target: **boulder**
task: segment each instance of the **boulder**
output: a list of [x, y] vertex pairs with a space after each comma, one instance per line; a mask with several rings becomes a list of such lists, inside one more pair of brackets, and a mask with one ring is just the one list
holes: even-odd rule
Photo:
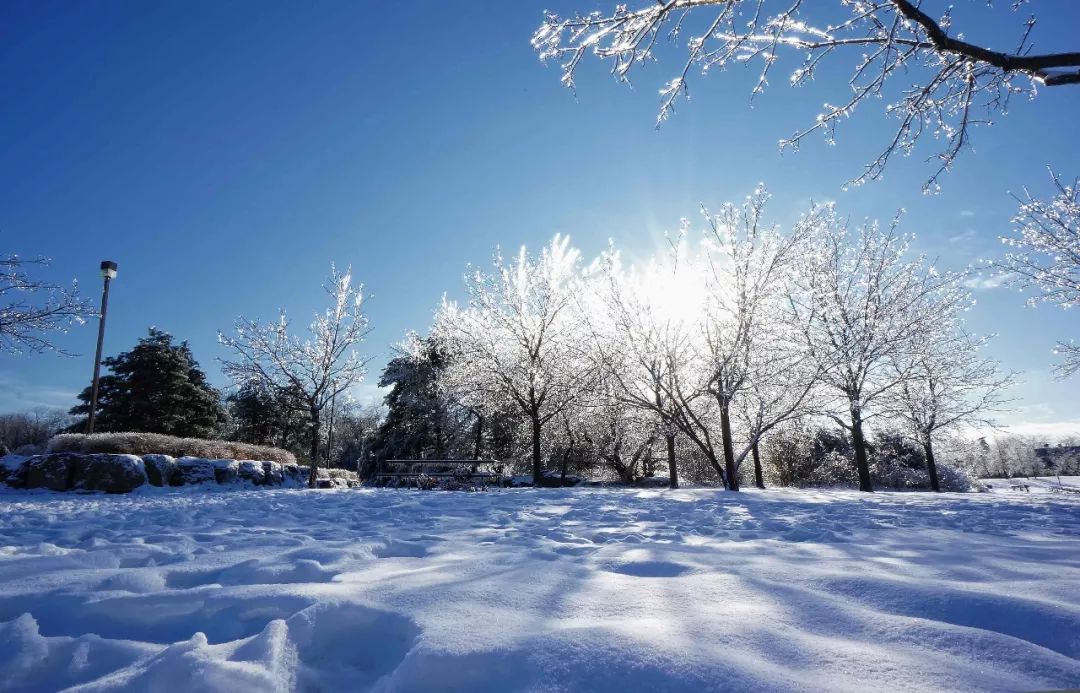
[[147, 478], [142, 460], [135, 455], [109, 454], [94, 454], [75, 456], [69, 490], [90, 491], [100, 491], [108, 493], [127, 493], [147, 483]]
[[207, 459], [191, 457], [182, 457], [176, 460], [176, 469], [170, 480], [170, 486], [196, 485], [216, 481], [214, 464]]
[[545, 471], [541, 478], [540, 486], [545, 487], [569, 487], [576, 486], [582, 483], [583, 479], [577, 476], [568, 474], [564, 478], [559, 472], [549, 471]]
[[264, 484], [265, 476], [262, 463], [260, 462], [248, 460], [243, 460], [238, 462], [238, 473], [239, 479], [258, 485]]
[[284, 472], [281, 464], [269, 461], [262, 462], [264, 483], [267, 485], [282, 485], [284, 478]]
[[214, 469], [214, 475], [215, 479], [218, 484], [228, 484], [236, 482], [239, 477], [239, 465], [235, 460], [222, 459], [210, 461]]
[[176, 462], [174, 458], [168, 455], [154, 454], [143, 455], [144, 470], [151, 485], [160, 487], [169, 486], [172, 477], [176, 469]]
[[306, 483], [308, 476], [308, 468], [300, 466], [294, 463], [288, 463], [283, 466], [283, 479], [285, 483], [293, 484]]
[[25, 484], [26, 488], [44, 488], [56, 491], [66, 491], [71, 487], [73, 474], [78, 460], [81, 456], [73, 453], [56, 453], [47, 455], [31, 457], [26, 464], [26, 473]]
[[0, 458], [0, 483], [4, 483], [11, 487], [20, 488], [25, 486], [27, 466], [28, 458], [15, 455], [6, 455]]

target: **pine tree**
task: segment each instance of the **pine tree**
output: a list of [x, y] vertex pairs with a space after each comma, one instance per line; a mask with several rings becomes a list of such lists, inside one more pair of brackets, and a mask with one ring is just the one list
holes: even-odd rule
[[300, 459], [307, 459], [307, 437], [310, 431], [310, 416], [301, 393], [294, 388], [277, 393], [257, 383], [246, 383], [228, 396], [226, 401], [231, 421], [232, 438], [238, 441], [260, 445], [271, 445], [291, 451]]
[[[155, 328], [150, 328], [148, 336], [141, 339], [131, 351], [104, 359], [102, 363], [110, 373], [101, 377], [95, 426], [96, 431], [134, 431], [203, 438], [214, 437], [226, 419], [218, 391], [209, 385], [205, 374], [196, 362], [186, 341], [176, 345], [171, 335]], [[78, 397], [83, 402], [70, 410], [72, 415], [88, 416], [91, 388], [87, 386]], [[71, 428], [75, 431], [84, 431], [84, 419]]]
[[451, 426], [446, 398], [440, 391], [438, 383], [446, 364], [446, 355], [437, 340], [410, 334], [399, 348], [398, 355], [389, 361], [380, 378], [379, 387], [391, 389], [385, 398], [387, 415], [379, 428], [374, 445], [376, 455], [382, 459], [447, 459], [447, 444]]

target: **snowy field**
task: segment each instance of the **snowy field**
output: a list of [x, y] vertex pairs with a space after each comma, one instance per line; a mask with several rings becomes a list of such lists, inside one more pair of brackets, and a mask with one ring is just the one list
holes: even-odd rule
[[0, 689], [22, 691], [131, 689], [161, 691], [385, 690], [404, 691], [613, 690], [1033, 690], [1080, 686], [1080, 495], [1064, 493], [931, 494], [788, 491], [747, 492], [574, 489], [462, 493], [373, 490], [151, 491], [122, 496], [0, 492]]

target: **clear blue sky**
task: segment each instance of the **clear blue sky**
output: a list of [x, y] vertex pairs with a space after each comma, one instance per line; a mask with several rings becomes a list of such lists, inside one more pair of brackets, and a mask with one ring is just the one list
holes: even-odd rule
[[[539, 245], [556, 232], [568, 233], [589, 254], [613, 237], [634, 252], [647, 252], [700, 205], [741, 198], [760, 180], [770, 186], [777, 218], [789, 221], [808, 200], [834, 199], [854, 217], [890, 217], [899, 206], [909, 211], [903, 228], [917, 234], [920, 247], [955, 268], [997, 251], [1015, 206], [1006, 193], [1025, 185], [1048, 190], [1047, 164], [1069, 177], [1080, 174], [1080, 86], [1044, 90], [1033, 104], [1019, 98], [992, 129], [976, 133], [976, 154], [964, 156], [936, 198], [919, 194], [930, 150], [892, 166], [886, 180], [847, 192], [839, 188], [891, 133], [873, 102], [846, 125], [835, 148], [813, 139], [797, 154], [777, 155], [776, 141], [811, 121], [823, 101], [844, 96], [842, 81], [791, 91], [777, 72], [770, 92], [747, 104], [754, 74], [741, 69], [692, 82], [693, 100], [655, 132], [656, 87], [676, 69], [671, 62], [638, 75], [634, 91], [613, 82], [595, 61], [583, 65], [577, 99], [560, 86], [557, 69], [539, 64], [528, 42], [543, 10], [609, 6], [592, 0], [468, 3], [431, 1], [379, 3], [131, 2], [5, 2], [0, 13], [0, 252], [51, 256], [53, 278], [78, 277], [88, 295], [99, 294], [98, 262], [106, 257], [120, 263], [110, 307], [106, 354], [129, 349], [151, 324], [187, 340], [215, 383], [223, 386], [216, 335], [239, 314], [270, 318], [283, 306], [303, 325], [320, 303], [319, 283], [331, 262], [350, 265], [376, 298], [371, 302], [373, 382], [390, 349], [408, 328], [424, 330], [443, 291], [459, 292], [465, 264], [487, 262], [493, 246]], [[1080, 335], [1077, 316], [1046, 307], [1026, 310], [1016, 293], [983, 289], [970, 319], [974, 330], [1000, 332], [993, 354], [1027, 374], [1014, 422], [1080, 421], [1080, 386], [1053, 382], [1047, 373], [1054, 340]], [[0, 355], [0, 411], [39, 405], [69, 406], [89, 379], [95, 331], [90, 323], [61, 340], [80, 357]], [[1039, 49], [1075, 49], [1080, 3], [1044, 3], [1045, 22], [1035, 32]], [[956, 13], [968, 36], [1013, 45], [1020, 16], [998, 9], [1001, 26], [966, 20], [988, 14], [974, 1]]]

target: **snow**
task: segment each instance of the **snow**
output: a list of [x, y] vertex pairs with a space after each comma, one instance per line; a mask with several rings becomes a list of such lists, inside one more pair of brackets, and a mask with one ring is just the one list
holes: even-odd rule
[[383, 489], [328, 490], [260, 489], [203, 493], [182, 489], [151, 489], [121, 496], [0, 491], [0, 690], [276, 690], [485, 691], [528, 690], [1029, 690], [1080, 687], [1080, 495], [1069, 493], [944, 494], [774, 490], [766, 491], [584, 489], [509, 489], [472, 494]]

